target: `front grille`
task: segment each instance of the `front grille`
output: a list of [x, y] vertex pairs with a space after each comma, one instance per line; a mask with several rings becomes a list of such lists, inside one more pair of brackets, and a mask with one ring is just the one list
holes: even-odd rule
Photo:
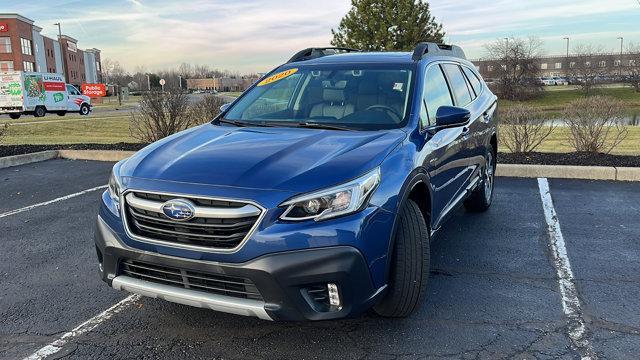
[[257, 300], [264, 300], [252, 281], [248, 279], [216, 274], [212, 274], [158, 265], [128, 259], [121, 261], [119, 269], [119, 275], [124, 275], [138, 279], [160, 284], [195, 290], [209, 293], [233, 297]]
[[[132, 192], [125, 196], [125, 212], [127, 229], [134, 235], [147, 239], [172, 243], [179, 245], [188, 245], [216, 249], [232, 249], [236, 247], [245, 239], [260, 217], [260, 209], [251, 204], [235, 201], [215, 200], [203, 198], [177, 196], [161, 194], [137, 192]], [[188, 200], [196, 206], [196, 217], [186, 221], [176, 221], [166, 216], [161, 209], [165, 202], [174, 199], [181, 199]], [[229, 211], [233, 214], [218, 217], [210, 215], [197, 215], [209, 211], [225, 213]]]

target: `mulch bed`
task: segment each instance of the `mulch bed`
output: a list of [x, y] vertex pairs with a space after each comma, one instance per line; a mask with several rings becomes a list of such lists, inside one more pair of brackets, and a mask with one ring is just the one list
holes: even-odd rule
[[581, 152], [563, 153], [536, 153], [526, 154], [502, 153], [498, 153], [498, 163], [513, 164], [557, 165], [601, 166], [630, 167], [640, 167], [640, 156], [634, 156], [614, 155], [598, 153], [597, 154]]
[[[572, 153], [536, 153], [524, 154], [502, 153], [498, 153], [498, 162], [508, 164], [563, 165], [596, 166], [640, 167], [640, 156], [631, 156], [600, 154], [574, 152]], [[0, 145], [0, 157], [30, 153], [48, 150], [68, 149], [73, 150], [115, 150], [136, 151], [141, 149], [147, 144], [135, 143], [117, 143], [113, 144], [75, 144], [53, 145]]]
[[141, 149], [147, 144], [133, 143], [117, 143], [113, 144], [79, 144], [49, 145], [0, 145], [0, 157], [31, 153], [49, 150], [58, 150], [62, 149], [69, 150], [113, 150], [136, 151]]

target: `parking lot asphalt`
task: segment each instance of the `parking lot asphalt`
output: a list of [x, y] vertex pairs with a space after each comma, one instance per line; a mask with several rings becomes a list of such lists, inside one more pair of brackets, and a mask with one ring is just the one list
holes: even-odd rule
[[[288, 359], [365, 359], [464, 358], [574, 359], [584, 355], [584, 343], [593, 351], [593, 357], [617, 359], [636, 358], [640, 355], [640, 204], [640, 183], [549, 180], [550, 191], [572, 271], [571, 279], [560, 279], [548, 222], [545, 218], [537, 179], [497, 178], [493, 207], [487, 213], [473, 214], [460, 210], [437, 234], [431, 245], [432, 262], [427, 299], [418, 312], [405, 319], [385, 319], [369, 313], [355, 319], [310, 323], [275, 323], [184, 306], [147, 298], [138, 299], [85, 333], [71, 336], [61, 350], [48, 358], [99, 359], [153, 358]], [[98, 278], [92, 235], [101, 189], [0, 218], [0, 326], [0, 358], [13, 359], [27, 357], [129, 295], [106, 287]], [[106, 182], [112, 163], [54, 160], [20, 167], [0, 169], [0, 214], [100, 186]], [[567, 297], [559, 280], [574, 284], [579, 307], [568, 316], [563, 304]], [[570, 322], [578, 317], [586, 327], [577, 345]]]

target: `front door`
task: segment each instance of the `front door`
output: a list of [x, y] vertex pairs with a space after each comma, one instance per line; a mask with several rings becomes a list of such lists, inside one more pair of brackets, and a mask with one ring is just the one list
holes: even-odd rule
[[67, 83], [66, 88], [67, 86], [68, 98], [68, 111], [79, 111], [81, 105], [84, 101], [81, 95], [80, 91], [73, 86]]

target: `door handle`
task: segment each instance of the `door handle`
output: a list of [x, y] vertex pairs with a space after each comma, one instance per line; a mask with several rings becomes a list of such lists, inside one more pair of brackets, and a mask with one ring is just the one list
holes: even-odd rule
[[491, 119], [491, 117], [489, 113], [485, 112], [486, 113], [483, 113], [482, 117], [484, 121], [485, 122], [489, 122]]

